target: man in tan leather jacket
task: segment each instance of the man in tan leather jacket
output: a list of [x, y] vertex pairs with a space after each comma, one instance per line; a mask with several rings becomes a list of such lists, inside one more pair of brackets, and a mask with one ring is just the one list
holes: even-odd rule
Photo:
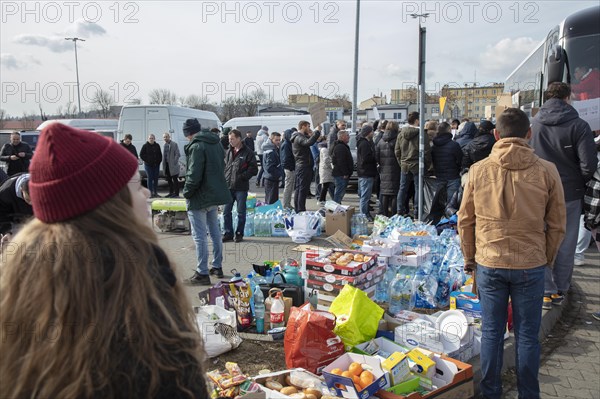
[[541, 320], [545, 270], [553, 265], [560, 244], [565, 234], [566, 214], [562, 183], [555, 165], [538, 157], [527, 143], [531, 135], [529, 119], [523, 111], [512, 108], [503, 112], [498, 118], [495, 134], [497, 141], [489, 157], [473, 165], [470, 170], [458, 216], [458, 226], [465, 263], [465, 270], [475, 271], [482, 314], [481, 372], [481, 392], [485, 398], [502, 398], [501, 374], [503, 353], [503, 337], [507, 320], [507, 307], [510, 296], [512, 303], [516, 343], [516, 363], [519, 397], [540, 398], [538, 377], [540, 358], [540, 345], [538, 336]]

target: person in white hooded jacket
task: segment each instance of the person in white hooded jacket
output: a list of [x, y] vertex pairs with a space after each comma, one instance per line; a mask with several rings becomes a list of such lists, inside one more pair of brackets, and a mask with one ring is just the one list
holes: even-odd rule
[[263, 177], [263, 151], [262, 147], [266, 140], [268, 140], [268, 130], [269, 130], [267, 126], [262, 126], [260, 131], [258, 131], [255, 144], [256, 153], [260, 162], [261, 167], [256, 180], [256, 187], [261, 186], [261, 181]]

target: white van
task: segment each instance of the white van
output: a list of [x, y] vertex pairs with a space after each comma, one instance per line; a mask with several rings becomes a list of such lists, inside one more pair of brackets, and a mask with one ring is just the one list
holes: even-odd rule
[[[168, 105], [127, 105], [122, 108], [118, 123], [117, 140], [121, 141], [125, 134], [131, 134], [133, 143], [139, 153], [146, 142], [149, 134], [154, 134], [158, 143], [163, 147], [164, 142], [161, 138], [165, 132], [169, 132], [171, 139], [178, 144], [181, 155], [179, 162], [180, 168], [179, 177], [185, 176], [186, 166], [184, 147], [189, 142], [183, 134], [183, 124], [187, 119], [196, 118], [199, 122], [203, 130], [221, 127], [221, 123], [216, 114], [212, 112], [183, 107]], [[143, 177], [146, 176], [143, 165], [139, 166]]]
[[35, 129], [40, 131], [47, 126], [52, 123], [60, 123], [76, 128], [85, 130], [96, 131], [117, 131], [118, 121], [117, 119], [56, 119], [52, 120], [48, 120], [43, 122]]
[[274, 116], [237, 117], [226, 122], [223, 126], [224, 132], [227, 128], [239, 130], [244, 138], [247, 131], [251, 131], [254, 138], [263, 125], [269, 127], [269, 133], [276, 132], [283, 134], [286, 130], [294, 127], [298, 130], [298, 123], [303, 120], [305, 120], [311, 123], [311, 129], [315, 128], [312, 124], [312, 120], [310, 114], [304, 115]]

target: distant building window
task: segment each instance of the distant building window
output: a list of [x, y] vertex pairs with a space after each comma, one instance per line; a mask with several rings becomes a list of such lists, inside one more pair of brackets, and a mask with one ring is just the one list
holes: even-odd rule
[[381, 120], [385, 119], [385, 112], [384, 114], [383, 112], [379, 114], [380, 118], [381, 119], [383, 119]]
[[475, 108], [476, 111], [479, 111], [480, 109], [479, 105], [478, 107], [477, 105]]
[[480, 90], [476, 90], [475, 93], [477, 95], [481, 94], [480, 93]]
[[434, 113], [439, 113], [439, 107], [432, 107], [431, 112]]
[[495, 90], [492, 90], [492, 94], [495, 94], [493, 95], [497, 94], [497, 90], [493, 89]]
[[403, 120], [402, 113], [400, 112], [396, 113], [393, 113], [393, 119], [396, 120]]

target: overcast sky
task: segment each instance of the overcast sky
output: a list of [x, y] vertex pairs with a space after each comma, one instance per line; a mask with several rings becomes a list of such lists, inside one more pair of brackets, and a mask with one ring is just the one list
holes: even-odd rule
[[[77, 43], [83, 109], [89, 109], [89, 100], [97, 88], [108, 90], [119, 105], [137, 97], [147, 104], [150, 89], [168, 88], [180, 96], [207, 95], [215, 102], [261, 88], [276, 100], [287, 98], [287, 94], [308, 93], [329, 97], [336, 94], [352, 94], [356, 1], [275, 1], [224, 1], [40, 2], [2, 1], [0, 32], [1, 68], [1, 107], [13, 116], [21, 116], [24, 112], [39, 114], [38, 104], [49, 114], [70, 100], [76, 102], [74, 45], [64, 37], [79, 37], [87, 41]], [[412, 85], [417, 80], [418, 22], [408, 14], [429, 12], [430, 16], [424, 24], [427, 28], [427, 88], [436, 92], [444, 83], [463, 84], [501, 82], [547, 34], [550, 29], [572, 12], [595, 5], [598, 1], [379, 1], [361, 0], [358, 100], [362, 101], [374, 94], [390, 95], [390, 89]]]

